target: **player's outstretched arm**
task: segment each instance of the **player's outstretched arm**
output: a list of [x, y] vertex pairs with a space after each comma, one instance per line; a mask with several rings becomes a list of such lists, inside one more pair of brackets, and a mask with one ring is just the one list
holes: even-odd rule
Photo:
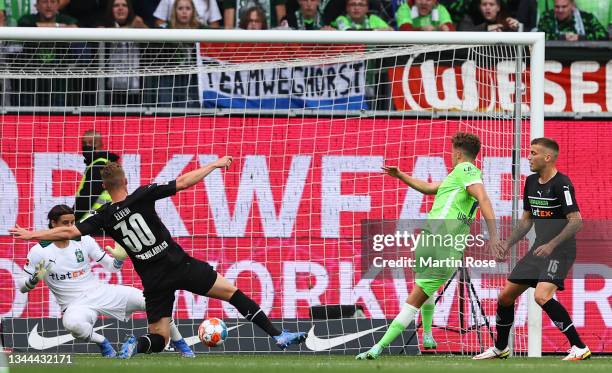
[[484, 186], [482, 183], [477, 183], [470, 185], [466, 188], [467, 192], [477, 200], [481, 210], [481, 213], [486, 222], [489, 235], [489, 243], [494, 252], [496, 257], [500, 257], [500, 253], [497, 252], [498, 244], [498, 237], [495, 214], [491, 202]]
[[399, 168], [394, 166], [383, 166], [382, 169], [384, 173], [388, 175], [396, 178], [400, 180], [412, 188], [424, 194], [431, 195], [436, 194], [441, 183], [437, 182], [430, 183], [413, 177], [399, 170]]
[[177, 192], [191, 187], [199, 182], [209, 174], [216, 169], [224, 167], [227, 168], [232, 164], [233, 158], [230, 156], [225, 156], [213, 162], [212, 162], [205, 166], [189, 172], [184, 174], [180, 176], [176, 179], [176, 188]]
[[46, 230], [30, 231], [17, 225], [7, 231], [14, 237], [23, 240], [37, 240], [58, 241], [75, 239], [81, 236], [81, 232], [75, 226], [65, 227], [67, 226], [58, 227]]

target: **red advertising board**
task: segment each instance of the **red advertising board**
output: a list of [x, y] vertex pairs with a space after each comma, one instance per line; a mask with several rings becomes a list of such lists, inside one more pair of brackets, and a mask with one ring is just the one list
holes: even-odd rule
[[[456, 110], [505, 111], [512, 112], [514, 108], [514, 86], [515, 64], [511, 61], [501, 61], [492, 66], [479, 67], [471, 60], [450, 67], [445, 61], [437, 65], [432, 59], [417, 63], [388, 69], [389, 79], [392, 83], [392, 94], [394, 106], [397, 110]], [[545, 64], [544, 92], [545, 96], [545, 112], [612, 112], [612, 61], [605, 63], [586, 60], [580, 60], [565, 64], [549, 59]], [[524, 95], [528, 97], [530, 89], [529, 72], [523, 77]], [[523, 98], [522, 102], [529, 102], [528, 98]], [[528, 104], [522, 110], [528, 110]]]
[[[367, 317], [394, 318], [413, 282], [360, 278], [360, 219], [423, 218], [432, 199], [408, 192], [406, 187], [379, 172], [383, 164], [397, 164], [407, 172], [420, 177], [442, 178], [449, 171], [449, 137], [466, 124], [450, 121], [302, 118], [146, 117], [0, 116], [0, 171], [2, 194], [0, 211], [0, 317], [54, 317], [60, 311], [49, 300], [49, 290], [42, 286], [25, 296], [14, 290], [14, 281], [24, 263], [29, 245], [6, 236], [6, 229], [15, 224], [27, 227], [44, 227], [47, 210], [56, 203], [71, 203], [84, 166], [79, 150], [81, 133], [92, 128], [102, 133], [107, 149], [121, 155], [131, 189], [145, 183], [169, 180], [227, 153], [236, 157], [230, 170], [213, 172], [202, 184], [158, 204], [158, 211], [180, 244], [192, 255], [212, 262], [221, 274], [233, 280], [261, 303], [263, 309], [275, 318], [307, 318], [309, 305], [358, 303], [364, 306]], [[612, 156], [611, 132], [601, 122], [546, 122], [546, 134], [560, 143], [559, 169], [571, 177], [583, 216], [589, 219], [612, 219], [612, 168], [608, 163]], [[604, 342], [612, 335], [612, 278], [601, 273], [587, 273], [581, 269], [557, 298], [566, 305], [584, 339], [594, 351], [612, 351]], [[511, 136], [488, 131], [488, 123], [476, 123], [469, 128], [483, 135], [484, 149], [478, 162], [498, 216], [509, 216], [509, 169]], [[233, 307], [182, 292], [178, 297], [175, 317], [197, 319], [207, 316], [238, 317]], [[503, 281], [473, 274], [474, 283], [490, 320], [494, 321], [496, 296]], [[451, 289], [439, 306], [434, 321], [440, 327], [458, 325], [458, 289]], [[567, 346], [564, 338], [545, 316], [543, 351], [563, 351]], [[100, 277], [111, 282], [141, 286], [130, 262], [119, 275], [112, 275], [97, 267]], [[452, 346], [462, 337], [437, 327], [438, 338]], [[523, 300], [517, 307], [517, 326], [524, 335], [526, 304]]]

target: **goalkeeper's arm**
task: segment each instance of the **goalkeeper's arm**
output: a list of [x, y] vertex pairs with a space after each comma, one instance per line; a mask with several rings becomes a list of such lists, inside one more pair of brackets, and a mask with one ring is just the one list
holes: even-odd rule
[[29, 276], [23, 276], [20, 281], [20, 289], [21, 293], [26, 293], [34, 289], [40, 280], [44, 278], [49, 267], [51, 263], [50, 263], [45, 266], [44, 260], [42, 260], [35, 266], [35, 272], [31, 274], [26, 271]]
[[122, 268], [124, 262], [127, 257], [127, 253], [123, 247], [117, 243], [115, 243], [114, 247], [106, 246], [107, 251], [111, 257], [105, 256], [100, 262], [104, 268], [112, 272], [119, 272]]

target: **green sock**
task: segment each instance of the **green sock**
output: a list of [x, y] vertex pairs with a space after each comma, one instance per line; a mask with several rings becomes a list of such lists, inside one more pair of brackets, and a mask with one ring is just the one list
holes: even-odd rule
[[393, 320], [385, 334], [377, 344], [381, 347], [384, 348], [388, 347], [405, 329], [405, 328], [401, 323], [396, 320]]
[[423, 332], [428, 334], [431, 333], [432, 329], [433, 317], [435, 306], [434, 304], [429, 304], [425, 303], [421, 308], [421, 313]]

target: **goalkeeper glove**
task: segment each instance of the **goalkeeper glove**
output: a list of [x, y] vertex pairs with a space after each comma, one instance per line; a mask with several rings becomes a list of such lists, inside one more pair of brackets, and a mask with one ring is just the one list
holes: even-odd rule
[[25, 282], [26, 287], [30, 290], [34, 289], [34, 288], [40, 280], [44, 279], [45, 276], [47, 272], [50, 268], [52, 263], [48, 263], [45, 267], [45, 263], [43, 259], [35, 266], [35, 271], [29, 279]]
[[113, 264], [115, 268], [119, 269], [122, 267], [123, 263], [127, 257], [127, 253], [123, 247], [117, 243], [116, 242], [114, 248], [110, 246], [106, 246], [106, 248], [114, 259], [114, 263]]

